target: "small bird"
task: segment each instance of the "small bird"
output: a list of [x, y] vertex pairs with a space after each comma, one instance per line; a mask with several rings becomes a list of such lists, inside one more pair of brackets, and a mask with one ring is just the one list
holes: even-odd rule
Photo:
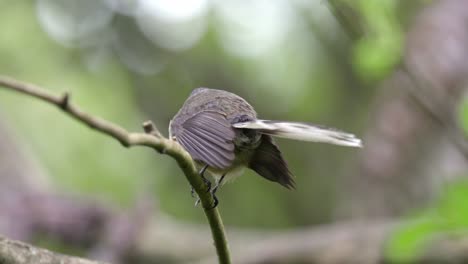
[[[277, 183], [289, 189], [295, 188], [295, 183], [291, 172], [272, 136], [305, 141], [320, 142], [351, 147], [363, 147], [360, 139], [351, 134], [323, 126], [299, 122], [278, 121], [258, 119], [256, 111], [248, 102], [239, 96], [226, 91], [206, 88], [198, 88], [193, 90], [181, 108], [171, 121], [169, 127], [170, 138], [178, 142], [191, 156], [200, 170], [200, 175], [206, 184], [214, 199], [213, 208], [217, 206], [218, 200], [214, 194], [226, 179], [232, 179], [242, 174], [246, 167], [251, 169], [266, 179]], [[211, 183], [204, 175], [206, 171], [216, 180], [216, 185], [211, 189]]]

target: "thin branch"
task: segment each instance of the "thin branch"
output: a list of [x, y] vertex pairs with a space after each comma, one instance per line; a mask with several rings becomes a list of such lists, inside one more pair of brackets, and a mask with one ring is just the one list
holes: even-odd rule
[[130, 133], [123, 128], [115, 124], [103, 119], [86, 113], [81, 110], [70, 102], [70, 96], [67, 92], [63, 96], [58, 96], [51, 93], [38, 86], [13, 79], [12, 78], [0, 75], [0, 86], [40, 99], [56, 106], [72, 117], [87, 125], [91, 128], [112, 137], [117, 140], [125, 147], [140, 146], [145, 146], [150, 147], [161, 153], [169, 155], [176, 160], [189, 182], [194, 188], [198, 195], [209, 223], [220, 264], [231, 263], [228, 245], [222, 220], [217, 209], [210, 209], [214, 202], [212, 196], [206, 190], [205, 184], [199, 176], [191, 157], [178, 143], [172, 140], [162, 137], [152, 124], [145, 122], [144, 127], [146, 133]]
[[362, 19], [347, 1], [337, 0], [328, 0], [327, 3], [330, 11], [335, 17], [337, 21], [341, 26], [345, 32], [350, 38], [351, 40], [355, 40], [364, 34], [364, 29], [362, 23]]

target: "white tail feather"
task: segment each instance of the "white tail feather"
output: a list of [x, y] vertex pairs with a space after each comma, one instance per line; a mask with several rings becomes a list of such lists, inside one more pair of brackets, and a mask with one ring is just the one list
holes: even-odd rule
[[362, 147], [362, 141], [354, 135], [349, 133], [343, 132], [336, 129], [305, 123], [280, 121], [262, 120], [251, 121], [233, 124], [233, 127], [237, 128], [252, 129], [259, 130], [261, 133], [273, 136], [299, 140], [305, 141], [320, 142], [338, 145], [354, 147]]

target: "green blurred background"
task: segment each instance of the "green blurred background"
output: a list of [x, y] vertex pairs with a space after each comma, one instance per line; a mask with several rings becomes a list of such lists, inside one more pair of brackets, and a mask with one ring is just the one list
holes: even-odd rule
[[[14, 1], [0, 0], [0, 73], [40, 85], [56, 93], [69, 91], [73, 102], [88, 112], [112, 121], [131, 131], [141, 131], [141, 122], [151, 119], [165, 136], [170, 120], [194, 88], [207, 87], [227, 90], [242, 96], [255, 106], [261, 118], [319, 123], [349, 131], [363, 137], [376, 104], [374, 100], [380, 84], [400, 62], [406, 29], [417, 11], [432, 1], [374, 0], [344, 1], [295, 0], [291, 1], [220, 1], [198, 0], [188, 1], [62, 0]], [[17, 138], [41, 164], [55, 187], [65, 193], [74, 193], [113, 203], [123, 208], [129, 207], [142, 195], [150, 194], [161, 210], [177, 218], [205, 224], [202, 210], [193, 206], [189, 185], [172, 159], [145, 148], [125, 149], [112, 139], [95, 132], [68, 117], [48, 104], [0, 90], [0, 118], [9, 125]], [[265, 180], [250, 171], [232, 183], [224, 186], [219, 193], [220, 204], [219, 209], [226, 225], [265, 229], [279, 229], [327, 223], [334, 221], [341, 190], [339, 186], [356, 166], [361, 150], [326, 145], [277, 140], [296, 178], [297, 191], [289, 191]]]
[[[107, 1], [1, 1], [0, 69], [2, 73], [46, 87], [58, 93], [70, 90], [73, 101], [87, 111], [122, 125], [129, 130], [140, 131], [141, 122], [150, 118], [166, 136], [168, 123], [189, 94], [196, 86], [229, 90], [244, 97], [255, 106], [261, 118], [315, 122], [337, 127], [360, 134], [367, 117], [372, 90], [342, 71], [352, 70], [345, 60], [330, 49], [345, 49], [348, 40], [336, 23], [326, 4], [319, 1], [289, 3], [285, 1], [242, 4], [231, 1], [210, 4], [206, 1], [188, 1], [186, 6], [162, 2], [147, 3], [146, 13], [133, 17], [111, 9]], [[110, 138], [103, 136], [72, 120], [48, 105], [13, 94], [2, 92], [1, 101], [4, 115], [43, 164], [58, 185], [68, 191], [83, 193], [114, 201], [124, 206], [130, 204], [139, 192], [152, 192], [164, 210], [182, 218], [204, 221], [201, 210], [194, 208], [188, 184], [172, 160], [144, 149], [125, 150]], [[302, 225], [328, 221], [334, 198], [334, 184], [340, 171], [346, 166], [346, 159], [356, 155], [356, 150], [337, 147], [280, 140], [280, 145], [297, 179], [298, 190], [291, 192], [268, 182], [251, 172], [223, 188], [219, 195], [222, 202], [221, 210], [227, 224], [272, 227]], [[312, 30], [315, 25], [329, 28], [320, 33], [337, 47], [325, 47]], [[200, 27], [197, 33], [192, 32], [193, 27]]]

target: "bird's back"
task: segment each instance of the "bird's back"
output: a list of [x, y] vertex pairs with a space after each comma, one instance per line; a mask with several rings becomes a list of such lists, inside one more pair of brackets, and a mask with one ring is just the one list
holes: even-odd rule
[[229, 92], [221, 90], [205, 88], [198, 88], [193, 90], [189, 97], [185, 102], [182, 107], [172, 120], [171, 125], [171, 130], [173, 131], [177, 130], [177, 126], [183, 123], [188, 119], [204, 111], [213, 111], [221, 114], [231, 123], [239, 122], [239, 118], [243, 117], [243, 118], [252, 120], [256, 119], [256, 113], [252, 106], [245, 100], [239, 96]]

